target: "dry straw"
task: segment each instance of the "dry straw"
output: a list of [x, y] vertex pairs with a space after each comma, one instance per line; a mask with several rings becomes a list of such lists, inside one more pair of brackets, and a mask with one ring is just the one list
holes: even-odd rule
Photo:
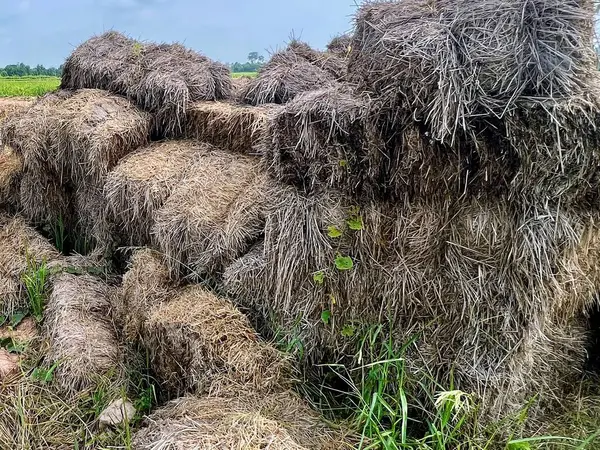
[[15, 152], [10, 146], [0, 146], [0, 206], [12, 208], [16, 208], [18, 204], [19, 190], [23, 167], [23, 162], [22, 157]]
[[189, 174], [172, 193], [163, 206], [155, 215], [155, 224], [152, 230], [152, 239], [155, 244], [167, 257], [173, 272], [187, 274], [191, 270], [195, 277], [205, 274], [218, 275], [226, 265], [247, 251], [262, 232], [264, 223], [264, 209], [272, 195], [273, 184], [259, 166], [259, 162], [252, 158], [240, 156], [215, 149], [211, 154], [203, 157], [190, 169]]
[[289, 368], [284, 356], [260, 339], [249, 323], [246, 317], [229, 302], [197, 285], [170, 292], [168, 301], [156, 305], [149, 311], [147, 319], [142, 328], [142, 340], [151, 355], [154, 370], [162, 385], [170, 393], [177, 395], [187, 391], [202, 392], [218, 392], [231, 383], [248, 384], [254, 390], [267, 392], [289, 383], [287, 379]]
[[269, 61], [259, 72], [258, 76], [243, 88], [239, 99], [244, 103], [252, 105], [260, 105], [270, 103], [284, 104], [301, 93], [316, 89], [334, 86], [337, 82], [334, 76], [322, 68], [312, 63], [301, 54], [296, 52], [296, 48], [290, 47], [285, 50], [274, 54]]
[[257, 107], [253, 107], [222, 102], [198, 102], [191, 106], [188, 113], [189, 119], [185, 134], [190, 137], [216, 146], [229, 151], [245, 154], [255, 154], [255, 147], [263, 136], [268, 118], [277, 108], [272, 105]]
[[135, 447], [142, 450], [188, 448], [214, 449], [223, 448], [238, 450], [253, 448], [272, 448], [282, 450], [338, 450], [355, 448], [352, 439], [344, 432], [326, 425], [318, 416], [293, 393], [285, 392], [264, 396], [242, 391], [237, 393], [231, 392], [229, 396], [204, 398], [184, 397], [176, 400], [159, 409], [147, 419], [146, 427], [136, 432], [133, 440]]
[[[434, 138], [446, 141], [455, 139], [458, 129], [469, 129], [472, 122], [482, 117], [503, 117], [520, 98], [551, 99], [578, 95], [586, 90], [586, 77], [597, 70], [592, 42], [593, 30], [593, 2], [586, 0], [487, 0], [475, 2], [468, 0], [443, 0], [434, 3], [424, 0], [398, 2], [370, 2], [360, 8], [356, 17], [356, 28], [349, 68], [352, 79], [360, 83], [362, 87], [384, 98], [384, 103], [402, 107], [415, 117], [428, 123]], [[395, 106], [387, 112], [393, 116]]]
[[57, 277], [53, 283], [53, 288], [45, 312], [45, 326], [50, 345], [47, 359], [50, 365], [56, 364], [56, 378], [61, 387], [68, 392], [75, 392], [92, 388], [105, 377], [120, 379], [122, 375], [121, 351], [111, 319], [111, 298], [114, 294], [114, 290], [102, 281], [89, 276], [77, 276], [65, 273]]
[[54, 247], [33, 229], [28, 226], [22, 218], [0, 215], [0, 297], [1, 301], [0, 308], [2, 315], [9, 315], [19, 310], [24, 310], [28, 303], [27, 293], [22, 283], [22, 278], [30, 269], [38, 267], [44, 263], [51, 267], [60, 263], [60, 256]]
[[197, 161], [214, 150], [212, 146], [192, 141], [167, 141], [154, 143], [127, 156], [108, 174], [104, 188], [104, 194], [108, 218], [122, 232], [124, 241], [130, 245], [147, 245], [150, 241], [150, 230], [154, 223], [155, 215]]
[[597, 253], [598, 222], [593, 215], [563, 208], [528, 208], [496, 199], [461, 201], [439, 198], [407, 201], [402, 204], [359, 204], [332, 191], [306, 197], [290, 189], [270, 205], [266, 220], [264, 250], [258, 249], [225, 270], [227, 290], [242, 297], [237, 301], [257, 311], [266, 323], [272, 323], [267, 332], [283, 332], [301, 341], [308, 364], [356, 353], [356, 338], [378, 323], [388, 327], [398, 345], [418, 339], [407, 355], [407, 367], [414, 372], [431, 374], [443, 385], [451, 382], [447, 377], [452, 372], [457, 388], [472, 390], [491, 400], [486, 405], [493, 415], [518, 406], [532, 393], [544, 391], [549, 398], [558, 394], [563, 383], [582, 369], [585, 358], [585, 332], [572, 318], [575, 310], [579, 315], [592, 304], [599, 271], [585, 259]]
[[108, 90], [126, 96], [137, 103], [140, 107], [155, 114], [155, 129], [159, 135], [173, 136], [180, 134], [185, 124], [187, 111], [192, 102], [203, 100], [218, 100], [231, 97], [232, 83], [228, 68], [178, 44], [163, 44], [141, 43], [115, 32], [110, 32], [94, 37], [80, 45], [65, 62], [61, 87], [67, 89], [95, 88]]

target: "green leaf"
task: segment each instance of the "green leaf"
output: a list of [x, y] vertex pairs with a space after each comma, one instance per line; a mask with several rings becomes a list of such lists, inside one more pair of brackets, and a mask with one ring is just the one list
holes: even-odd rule
[[353, 261], [351, 257], [338, 255], [335, 259], [335, 265], [337, 269], [341, 271], [345, 271], [353, 269], [354, 266]]
[[341, 335], [344, 337], [349, 338], [354, 336], [356, 332], [356, 327], [350, 324], [345, 324], [341, 331]]
[[322, 322], [326, 325], [330, 324], [331, 312], [332, 311], [326, 310], [322, 312], [321, 317]]
[[19, 354], [24, 352], [26, 347], [24, 344], [16, 342], [13, 341], [12, 343], [7, 346], [6, 345], [6, 350], [10, 353], [17, 353]]
[[346, 222], [351, 230], [357, 230], [355, 231], [362, 230], [364, 227], [363, 220], [361, 216], [357, 216], [350, 219]]
[[18, 326], [23, 320], [26, 316], [26, 314], [22, 313], [16, 313], [12, 315], [10, 322], [10, 327], [12, 327], [13, 328]]
[[325, 275], [323, 271], [320, 271], [313, 274], [313, 281], [317, 284], [321, 285], [324, 283]]
[[8, 317], [4, 315], [0, 315], [0, 326], [2, 326], [8, 321]]
[[328, 229], [328, 236], [331, 238], [338, 238], [342, 236], [342, 231], [340, 230], [335, 226], [329, 226]]
[[339, 162], [339, 166], [342, 167], [347, 167], [348, 165], [348, 161], [346, 160], [340, 160]]

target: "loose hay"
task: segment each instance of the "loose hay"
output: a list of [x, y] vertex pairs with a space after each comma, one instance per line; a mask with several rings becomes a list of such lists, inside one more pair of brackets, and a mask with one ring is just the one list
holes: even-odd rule
[[64, 66], [61, 87], [65, 89], [96, 88], [109, 90], [115, 93], [127, 96], [143, 108], [155, 115], [155, 129], [159, 135], [172, 136], [180, 134], [185, 124], [187, 111], [191, 102], [206, 100], [218, 100], [231, 97], [232, 83], [228, 68], [178, 44], [162, 44], [142, 43], [128, 38], [116, 32], [109, 32], [91, 39], [79, 46], [67, 60]]
[[289, 368], [283, 356], [272, 347], [260, 340], [245, 316], [228, 301], [220, 298], [199, 286], [193, 286], [173, 292], [168, 300], [152, 308], [143, 327], [143, 341], [151, 356], [155, 373], [167, 391], [178, 395], [191, 390], [197, 392], [216, 392], [231, 383], [247, 384], [257, 391], [266, 392], [286, 385]]
[[274, 54], [267, 64], [259, 71], [258, 76], [249, 83], [241, 92], [240, 99], [244, 104], [259, 105], [273, 103], [283, 104], [292, 99], [300, 93], [322, 88], [334, 86], [336, 82], [334, 76], [323, 69], [313, 64], [292, 49], [288, 49]]
[[251, 158], [239, 156], [216, 150], [196, 163], [155, 216], [155, 224], [152, 230], [152, 237], [156, 247], [166, 255], [172, 272], [185, 274], [191, 272], [194, 277], [205, 275], [218, 276], [225, 266], [245, 252], [262, 233], [264, 222], [264, 209], [272, 194], [273, 184], [259, 166], [259, 162]]
[[153, 225], [155, 213], [161, 208], [172, 192], [177, 187], [196, 161], [213, 150], [209, 145], [190, 141], [167, 141], [152, 144], [131, 154], [109, 173], [104, 188], [108, 218], [121, 229], [126, 241], [131, 245], [147, 245], [150, 241], [150, 230]]
[[346, 57], [350, 55], [353, 37], [352, 35], [348, 34], [345, 34], [336, 36], [328, 43], [327, 47], [327, 51], [331, 53], [337, 54], [343, 57]]
[[525, 97], [549, 99], [578, 95], [586, 90], [586, 77], [598, 70], [592, 43], [594, 14], [591, 1], [583, 0], [515, 0], [505, 1], [489, 0], [474, 2], [467, 0], [446, 0], [433, 3], [425, 0], [395, 2], [369, 2], [358, 10], [349, 68], [350, 76], [364, 88], [384, 97], [387, 104], [393, 105], [389, 112], [392, 116], [398, 107], [405, 108], [415, 117], [428, 123], [434, 138], [441, 140], [453, 140], [458, 129], [469, 129], [472, 121], [484, 116], [501, 118], [514, 107], [516, 101]]
[[60, 255], [53, 246], [34, 230], [26, 225], [22, 218], [0, 215], [0, 313], [5, 316], [9, 316], [18, 311], [26, 310], [28, 303], [27, 294], [22, 283], [22, 278], [30, 269], [35, 269], [44, 263], [51, 267], [60, 263]]
[[254, 146], [262, 139], [268, 118], [277, 108], [273, 106], [252, 107], [222, 102], [200, 102], [194, 104], [190, 107], [188, 125], [185, 133], [188, 137], [196, 139], [236, 153], [251, 154], [255, 152]]
[[29, 98], [0, 98], [0, 124], [4, 121], [10, 118], [28, 107], [33, 103], [33, 99]]
[[203, 398], [185, 397], [178, 399], [158, 410], [147, 419], [146, 427], [135, 433], [133, 441], [135, 446], [141, 450], [160, 449], [169, 450], [194, 448], [211, 449], [225, 448], [233, 450], [256, 448], [267, 448], [275, 450], [338, 450], [355, 448], [346, 433], [328, 426], [294, 394], [290, 392], [284, 392], [266, 397], [242, 391], [238, 395], [226, 397]]
[[104, 377], [119, 379], [122, 375], [121, 358], [117, 337], [111, 319], [111, 297], [114, 291], [103, 282], [90, 276], [77, 276], [69, 274], [62, 274], [54, 280], [53, 289], [47, 304], [45, 315], [46, 333], [50, 341], [50, 349], [47, 358], [50, 365], [57, 364], [55, 372], [56, 378], [63, 389], [73, 393], [91, 388]]

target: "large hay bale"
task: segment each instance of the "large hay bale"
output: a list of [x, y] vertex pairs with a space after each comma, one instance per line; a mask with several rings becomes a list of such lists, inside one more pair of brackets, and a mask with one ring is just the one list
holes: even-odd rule
[[53, 227], [64, 226], [65, 230], [70, 229], [74, 222], [73, 200], [71, 192], [62, 186], [61, 182], [49, 169], [31, 170], [25, 169], [21, 180], [19, 194], [19, 203], [21, 206], [21, 212], [27, 220], [36, 225], [41, 225]]
[[586, 77], [598, 69], [592, 43], [594, 14], [591, 1], [585, 0], [525, 0], [495, 1], [446, 0], [433, 3], [425, 0], [370, 2], [360, 8], [356, 17], [356, 26], [348, 72], [363, 88], [384, 97], [392, 117], [401, 106], [411, 115], [426, 122], [435, 138], [441, 140], [453, 140], [458, 129], [469, 129], [472, 121], [484, 116], [502, 117], [514, 107], [516, 101], [526, 97], [546, 99], [575, 96], [585, 91]]
[[23, 162], [22, 157], [15, 152], [10, 146], [0, 146], [0, 207], [10, 207], [15, 208], [18, 204], [20, 182], [23, 169]]
[[64, 67], [61, 87], [65, 89], [96, 88], [109, 90], [115, 93], [127, 96], [143, 108], [155, 114], [155, 129], [159, 135], [174, 136], [181, 132], [185, 124], [187, 111], [191, 102], [206, 100], [218, 100], [231, 97], [232, 84], [228, 68], [178, 44], [163, 44], [141, 43], [115, 32], [109, 32], [102, 35], [94, 37], [80, 45], [67, 60]]
[[225, 266], [245, 252], [261, 234], [264, 223], [264, 209], [272, 195], [273, 183], [261, 169], [259, 162], [252, 158], [216, 150], [210, 154], [200, 159], [189, 171], [189, 175], [182, 180], [179, 186], [165, 202], [163, 207], [156, 212], [152, 236], [155, 246], [165, 254], [173, 273], [190, 272], [196, 277], [203, 275], [218, 276]]
[[164, 203], [197, 161], [214, 150], [211, 146], [193, 141], [166, 141], [151, 144], [150, 146], [142, 148], [124, 158], [108, 175], [104, 188], [104, 193], [109, 221], [114, 222], [124, 236], [124, 240], [130, 245], [147, 245], [150, 241], [150, 230], [154, 223], [155, 213], [162, 207]]
[[313, 64], [305, 58], [297, 53], [292, 49], [288, 49], [274, 54], [267, 64], [259, 70], [258, 76], [242, 89], [240, 96], [241, 102], [253, 105], [259, 105], [271, 103], [283, 104], [292, 99], [300, 93], [322, 88], [330, 87], [336, 84], [335, 77], [325, 70]]
[[53, 287], [45, 312], [45, 329], [50, 342], [50, 348], [47, 357], [50, 365], [56, 364], [56, 378], [62, 388], [69, 392], [75, 392], [92, 388], [104, 378], [119, 379], [123, 376], [120, 350], [114, 327], [111, 320], [111, 298], [114, 294], [114, 289], [101, 280], [88, 276], [77, 276], [65, 273], [58, 276], [53, 283]]
[[189, 390], [197, 392], [217, 392], [231, 383], [247, 385], [258, 391], [267, 392], [288, 384], [289, 366], [283, 355], [266, 343], [262, 342], [250, 325], [246, 317], [229, 302], [216, 296], [200, 286], [192, 286], [171, 292], [168, 300], [151, 308], [142, 331], [142, 340], [151, 356], [154, 371], [165, 389], [178, 395]]
[[269, 115], [278, 109], [272, 105], [257, 107], [253, 107], [222, 102], [198, 102], [191, 106], [188, 114], [189, 118], [185, 134], [190, 137], [236, 153], [249, 154], [255, 153], [255, 145], [259, 143], [264, 133]]
[[425, 378], [433, 376], [438, 383], [449, 386], [451, 373], [457, 388], [476, 392], [486, 399], [484, 407], [491, 416], [516, 408], [532, 393], [544, 392], [547, 399], [557, 395], [563, 383], [583, 368], [585, 332], [574, 320], [572, 310], [588, 307], [598, 288], [598, 271], [582, 258], [574, 258], [572, 253], [593, 254], [599, 249], [589, 234], [598, 235], [598, 217], [558, 207], [532, 209], [497, 199], [458, 201], [436, 197], [399, 203], [361, 204], [333, 192], [306, 197], [290, 189], [267, 210], [264, 250], [248, 256], [224, 272], [227, 291], [243, 296], [237, 301], [253, 309], [269, 325], [266, 333], [284, 332], [287, 337], [301, 343], [308, 364], [337, 361], [355, 353], [362, 335], [372, 326], [384, 325], [399, 347], [417, 337], [406, 356], [407, 369]]
[[225, 448], [233, 450], [240, 450], [253, 448], [267, 448], [275, 450], [338, 450], [354, 448], [354, 442], [348, 438], [348, 434], [325, 424], [323, 420], [292, 392], [285, 392], [264, 396], [249, 392], [240, 392], [235, 396], [202, 398], [184, 397], [171, 402], [158, 410], [149, 417], [145, 427], [136, 432], [133, 440], [135, 447], [141, 450], [198, 448], [207, 449]]
[[9, 316], [15, 312], [26, 310], [28, 305], [27, 293], [22, 283], [23, 276], [44, 264], [50, 267], [60, 263], [60, 256], [58, 252], [48, 241], [27, 225], [21, 217], [12, 217], [1, 215], [0, 221], [0, 315]]

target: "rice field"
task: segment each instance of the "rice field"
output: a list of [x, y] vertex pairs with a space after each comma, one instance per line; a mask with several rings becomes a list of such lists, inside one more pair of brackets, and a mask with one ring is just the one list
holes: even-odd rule
[[56, 77], [0, 77], [0, 97], [32, 97], [41, 96], [58, 88], [60, 84], [60, 78]]
[[240, 78], [245, 76], [247, 77], [251, 77], [253, 78], [257, 76], [257, 72], [239, 72], [235, 73], [232, 73], [232, 77], [235, 79], [236, 78]]

